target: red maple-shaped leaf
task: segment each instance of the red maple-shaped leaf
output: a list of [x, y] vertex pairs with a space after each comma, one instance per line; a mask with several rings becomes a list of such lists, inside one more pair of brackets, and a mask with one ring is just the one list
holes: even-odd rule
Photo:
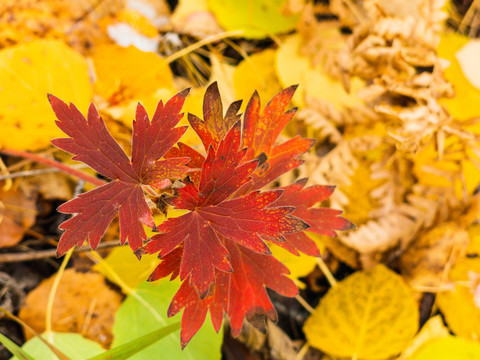
[[[239, 102], [232, 104], [224, 117], [217, 85], [213, 84], [207, 90], [204, 103], [204, 120], [189, 114], [189, 121], [200, 137], [208, 154], [206, 158], [195, 150], [182, 144], [170, 151], [167, 156], [188, 156], [192, 159], [187, 166], [201, 168], [179, 193], [179, 197], [171, 202], [174, 206], [190, 210], [198, 214], [170, 220], [159, 228], [165, 233], [155, 236], [155, 241], [150, 242], [145, 249], [150, 253], [158, 252], [162, 261], [149, 278], [150, 282], [169, 275], [173, 278], [179, 275], [183, 282], [172, 302], [168, 313], [171, 317], [183, 309], [181, 339], [182, 347], [186, 345], [202, 325], [209, 310], [215, 330], [220, 329], [224, 313], [228, 314], [233, 335], [238, 336], [245, 318], [250, 319], [259, 314], [275, 320], [277, 315], [265, 289], [270, 288], [285, 296], [294, 296], [298, 291], [293, 281], [287, 277], [288, 269], [271, 255], [262, 240], [270, 241], [298, 255], [298, 251], [319, 257], [319, 250], [315, 244], [304, 232], [306, 223], [313, 227], [312, 231], [325, 235], [336, 236], [335, 231], [350, 228], [353, 224], [338, 216], [340, 211], [312, 207], [330, 196], [334, 186], [315, 186], [304, 188], [306, 180], [301, 180], [284, 188], [262, 192], [258, 191], [282, 174], [301, 165], [300, 156], [312, 146], [315, 141], [296, 137], [281, 144], [276, 143], [281, 131], [294, 114], [296, 109], [285, 111], [296, 87], [290, 87], [277, 94], [261, 112], [259, 96], [255, 92], [248, 105], [244, 120], [242, 139], [239, 147], [238, 114]], [[275, 226], [271, 229], [282, 231], [267, 233], [259, 221], [251, 221], [258, 214], [263, 214], [258, 218], [265, 221], [265, 213], [271, 221], [275, 213], [280, 224], [283, 216], [297, 219], [297, 226]], [[203, 229], [194, 232], [195, 238], [190, 238], [192, 224], [197, 228], [203, 224]], [[249, 169], [237, 178], [235, 169]], [[208, 246], [205, 239], [221, 251], [214, 253], [214, 246]], [[259, 162], [259, 166], [249, 166], [253, 161]], [[210, 206], [204, 211], [198, 204]], [[174, 234], [180, 234], [181, 242]], [[202, 287], [201, 280], [206, 282]]]
[[113, 181], [105, 185], [81, 195], [59, 207], [60, 212], [74, 214], [72, 218], [62, 223], [60, 228], [65, 230], [60, 239], [57, 251], [57, 255], [62, 255], [76, 245], [80, 246], [87, 238], [92, 248], [96, 248], [107, 228], [115, 216], [119, 214], [121, 244], [128, 240], [130, 247], [134, 250], [139, 248], [147, 238], [142, 223], [154, 229], [155, 224], [143, 192], [142, 185], [147, 185], [159, 189], [172, 185], [170, 179], [181, 178], [189, 169], [184, 165], [190, 160], [186, 156], [160, 160], [186, 131], [186, 127], [174, 128], [184, 115], [180, 113], [189, 90], [185, 90], [174, 96], [165, 105], [160, 101], [151, 122], [143, 107], [139, 103], [133, 125], [132, 152], [131, 160], [111, 136], [93, 104], [89, 107], [87, 120], [73, 104], [68, 105], [53, 95], [49, 95], [49, 100], [58, 120], [56, 124], [69, 137], [51, 140], [53, 145], [74, 155], [73, 159], [83, 162]]
[[[215, 271], [215, 284], [207, 298], [200, 300], [195, 290], [187, 281], [183, 282], [179, 290], [173, 298], [168, 311], [168, 316], [172, 316], [184, 309], [182, 317], [181, 344], [185, 347], [204, 322], [207, 312], [210, 311], [212, 322], [217, 333], [221, 327], [224, 312], [230, 316], [230, 325], [233, 336], [239, 336], [245, 317], [249, 320], [253, 319], [257, 314], [263, 314], [267, 316], [273, 321], [277, 321], [277, 313], [267, 294], [266, 286], [284, 296], [292, 297], [298, 294], [298, 289], [294, 282], [287, 277], [289, 270], [280, 262], [272, 256], [263, 255], [244, 248], [223, 237], [223, 242], [229, 253], [234, 271], [230, 273]], [[172, 277], [176, 277], [175, 265], [166, 258], [158, 269], [168, 275], [172, 271]]]
[[308, 227], [304, 222], [289, 214], [295, 209], [287, 206], [271, 206], [282, 194], [281, 190], [263, 192], [257, 191], [233, 199], [229, 199], [241, 186], [250, 180], [250, 176], [257, 167], [257, 161], [242, 162], [247, 149], [239, 149], [241, 138], [240, 122], [237, 122], [219, 143], [216, 151], [210, 143], [207, 157], [203, 164], [198, 188], [194, 183], [187, 180], [185, 187], [178, 189], [177, 197], [170, 203], [176, 207], [192, 211], [177, 218], [173, 218], [161, 224], [158, 229], [161, 233], [153, 236], [151, 241], [142, 250], [147, 253], [159, 253], [160, 258], [166, 256], [179, 246], [183, 246], [183, 253], [179, 272], [181, 280], [189, 279], [189, 283], [196, 291], [200, 299], [205, 298], [215, 281], [215, 271], [232, 272], [231, 256], [223, 241], [223, 237], [256, 253], [267, 254], [271, 253], [264, 241], [284, 242], [286, 234], [302, 231]]

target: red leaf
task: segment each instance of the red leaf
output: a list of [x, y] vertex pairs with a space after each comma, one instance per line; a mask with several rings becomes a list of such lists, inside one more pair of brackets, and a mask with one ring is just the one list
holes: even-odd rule
[[207, 89], [204, 97], [203, 108], [204, 119], [203, 120], [192, 114], [188, 114], [188, 118], [189, 122], [201, 139], [206, 151], [211, 146], [216, 149], [220, 141], [225, 137], [232, 126], [240, 120], [240, 115], [236, 115], [240, 108], [242, 101], [238, 101], [231, 104], [227, 110], [224, 118], [223, 113], [223, 107], [217, 83], [213, 82]]
[[266, 254], [271, 253], [264, 241], [285, 242], [284, 234], [302, 231], [308, 227], [304, 222], [289, 214], [295, 209], [291, 207], [270, 207], [281, 195], [282, 191], [254, 192], [238, 198], [227, 200], [240, 186], [249, 180], [249, 175], [256, 169], [256, 161], [241, 163], [245, 154], [245, 150], [239, 150], [240, 140], [240, 124], [236, 123], [220, 143], [216, 151], [210, 146], [208, 155], [203, 165], [199, 189], [191, 182], [186, 181], [186, 186], [178, 190], [178, 197], [170, 202], [176, 207], [192, 211], [180, 217], [171, 219], [161, 224], [158, 229], [162, 233], [153, 236], [151, 241], [145, 246], [144, 251], [151, 254], [158, 252], [160, 257], [167, 255], [180, 245], [184, 247], [180, 270], [180, 280], [189, 279], [190, 284], [197, 290], [199, 298], [205, 298], [215, 281], [215, 268], [226, 273], [232, 270], [229, 259], [229, 253], [222, 244], [221, 237], [225, 237], [242, 246], [255, 252]]
[[186, 130], [186, 127], [174, 128], [182, 116], [180, 112], [189, 91], [185, 90], [176, 95], [164, 105], [160, 101], [151, 122], [144, 108], [139, 104], [137, 108], [136, 119], [133, 124], [132, 155], [131, 161], [111, 136], [93, 104], [89, 108], [87, 120], [73, 104], [69, 106], [53, 95], [49, 95], [49, 100], [58, 120], [56, 125], [70, 137], [51, 140], [53, 144], [61, 149], [74, 154], [73, 160], [82, 161], [113, 181], [96, 189], [81, 195], [59, 207], [59, 211], [75, 215], [59, 227], [65, 230], [59, 242], [57, 252], [60, 256], [76, 245], [80, 246], [87, 238], [92, 248], [96, 248], [111, 221], [118, 212], [120, 223], [120, 234], [122, 245], [126, 240], [134, 251], [139, 248], [147, 238], [142, 223], [154, 229], [155, 226], [151, 212], [147, 204], [141, 185], [150, 185], [157, 188], [169, 187], [171, 178], [179, 178], [190, 169], [184, 165], [190, 160], [185, 157], [160, 160], [163, 155], [176, 143]]
[[151, 276], [150, 281], [172, 274], [172, 278], [179, 274], [183, 283], [171, 303], [168, 313], [171, 317], [183, 309], [181, 339], [183, 348], [202, 325], [209, 310], [215, 330], [219, 331], [225, 313], [229, 315], [233, 336], [239, 335], [245, 317], [251, 320], [255, 314], [266, 315], [275, 321], [276, 312], [267, 294], [266, 287], [286, 296], [295, 296], [299, 290], [287, 276], [289, 270], [272, 256], [265, 241], [271, 241], [298, 255], [298, 251], [315, 256], [320, 256], [317, 246], [304, 232], [308, 222], [314, 232], [335, 236], [335, 231], [350, 228], [353, 224], [338, 216], [340, 211], [311, 207], [330, 196], [334, 188], [329, 186], [315, 186], [304, 188], [306, 180], [301, 180], [285, 188], [262, 192], [258, 190], [282, 174], [299, 166], [304, 162], [299, 157], [312, 146], [315, 141], [296, 137], [281, 144], [274, 145], [281, 132], [296, 110], [285, 111], [296, 87], [288, 88], [276, 95], [262, 112], [258, 95], [254, 94], [248, 105], [244, 120], [243, 135], [241, 141], [238, 121], [235, 125], [237, 105], [231, 106], [223, 122], [221, 100], [215, 83], [207, 91], [204, 103], [204, 121], [190, 115], [189, 120], [201, 138], [207, 151], [206, 159], [194, 150], [184, 145], [172, 149], [167, 156], [188, 156], [192, 159], [188, 165], [193, 168], [201, 166], [201, 172], [195, 173], [195, 182], [187, 181], [185, 186], [177, 191], [178, 197], [169, 202], [176, 207], [190, 210], [190, 213], [163, 223], [159, 228], [162, 233], [154, 236], [143, 250], [149, 253], [158, 253], [162, 261]]
[[224, 312], [230, 316], [230, 324], [233, 336], [238, 336], [242, 328], [244, 318], [251, 319], [255, 314], [267, 315], [272, 321], [277, 321], [277, 314], [267, 294], [266, 286], [283, 295], [293, 297], [298, 293], [298, 289], [292, 280], [287, 277], [289, 271], [283, 264], [271, 256], [262, 255], [244, 248], [223, 237], [223, 242], [229, 253], [234, 271], [230, 273], [215, 271], [215, 284], [207, 298], [200, 299], [192, 286], [186, 280], [182, 285], [173, 299], [168, 311], [168, 316], [173, 316], [183, 309], [181, 339], [182, 348], [186, 345], [204, 322], [207, 312], [210, 311], [212, 322], [216, 331], [220, 330]]

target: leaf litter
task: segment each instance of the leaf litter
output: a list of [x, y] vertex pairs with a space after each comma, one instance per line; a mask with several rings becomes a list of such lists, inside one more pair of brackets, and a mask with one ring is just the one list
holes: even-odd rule
[[[183, 347], [201, 326], [208, 310], [216, 331], [223, 322], [251, 348], [250, 355], [265, 358], [328, 358], [335, 357], [420, 359], [456, 355], [473, 356], [479, 352], [476, 322], [480, 316], [477, 267], [478, 170], [478, 75], [472, 64], [477, 49], [476, 1], [468, 8], [455, 2], [415, 0], [408, 4], [375, 0], [357, 2], [331, 1], [329, 5], [287, 1], [260, 1], [250, 8], [234, 3], [180, 1], [176, 9], [166, 2], [140, 1], [65, 2], [5, 1], [0, 42], [0, 89], [8, 90], [0, 115], [0, 147], [35, 151], [51, 157], [50, 139], [60, 136], [44, 95], [48, 92], [79, 107], [75, 122], [67, 126], [71, 140], [56, 140], [56, 144], [79, 158], [89, 137], [108, 143], [120, 166], [94, 165], [100, 154], [91, 141], [91, 167], [110, 180], [104, 187], [115, 187], [103, 200], [113, 204], [102, 219], [100, 228], [71, 232], [87, 219], [85, 209], [97, 201], [98, 188], [90, 188], [59, 209], [74, 217], [58, 217], [54, 210], [69, 191], [48, 191], [33, 183], [39, 199], [28, 204], [35, 212], [6, 213], [3, 205], [1, 227], [12, 217], [17, 227], [15, 236], [3, 231], [12, 253], [49, 248], [60, 239], [59, 254], [88, 239], [95, 248], [116, 214], [120, 212], [120, 239], [136, 250], [160, 254], [160, 260], [145, 255], [136, 277], [144, 279], [154, 270], [151, 280], [172, 274], [183, 281], [168, 310], [169, 316], [183, 310], [181, 340]], [[182, 112], [193, 113], [163, 131], [174, 134], [171, 145], [149, 157], [147, 169], [137, 161], [148, 144], [156, 104], [193, 85]], [[213, 219], [245, 205], [262, 220], [267, 215], [288, 224], [279, 229], [243, 225]], [[304, 284], [300, 294], [314, 312], [305, 323], [304, 333], [287, 321], [294, 311], [282, 297], [272, 295], [268, 287], [291, 297], [298, 292], [296, 284]], [[137, 258], [119, 253], [111, 258], [114, 273], [101, 271], [115, 284], [124, 277], [131, 289], [146, 286], [121, 271], [123, 261], [133, 270]], [[8, 190], [8, 175], [31, 168], [30, 162], [2, 154], [3, 194], [16, 192], [23, 175]], [[245, 341], [259, 335], [244, 324], [244, 316], [262, 329], [265, 325], [255, 312], [277, 320], [281, 332], [273, 330], [261, 341]], [[391, 298], [378, 308], [368, 309], [359, 323], [352, 309], [361, 314], [362, 298], [369, 295], [373, 304], [387, 292]], [[54, 99], [60, 123], [66, 123], [76, 110]], [[388, 308], [401, 300], [407, 324], [399, 325]], [[210, 168], [224, 169], [222, 181], [239, 180], [233, 188], [220, 187]], [[186, 220], [199, 235], [194, 242], [189, 234], [164, 241], [170, 234], [183, 232]], [[351, 228], [332, 208], [357, 226], [331, 239], [332, 229], [324, 226], [325, 219], [338, 230]], [[136, 201], [121, 199], [118, 183], [135, 190]], [[316, 259], [303, 254], [335, 259], [335, 266], [315, 268]], [[74, 176], [66, 182], [50, 172], [47, 182], [73, 188]], [[287, 336], [294, 342], [282, 350], [275, 338]], [[179, 217], [170, 216], [173, 206], [192, 211]], [[294, 83], [299, 85], [292, 103], [300, 107], [295, 117], [290, 102]], [[192, 125], [176, 148], [168, 150], [180, 137], [184, 125]], [[212, 257], [197, 241], [205, 241], [217, 250]], [[222, 38], [223, 31], [233, 30], [243, 34], [236, 38]], [[52, 156], [74, 165], [66, 154], [55, 150]], [[227, 337], [223, 342], [225, 359], [234, 343]], [[55, 262], [48, 258], [37, 263], [55, 270]], [[98, 110], [90, 110], [86, 121], [83, 117], [92, 98]], [[362, 336], [349, 343], [356, 323]], [[262, 11], [275, 21], [256, 21]], [[341, 282], [330, 288], [331, 271]], [[379, 332], [395, 346], [377, 341]], [[278, 255], [277, 246], [285, 250], [277, 261], [268, 252]], [[67, 230], [63, 236], [55, 229], [60, 222]], [[307, 233], [295, 219], [300, 219], [310, 226]], [[130, 210], [135, 210], [134, 221], [125, 221]], [[78, 273], [77, 287], [89, 273]], [[158, 220], [160, 211], [167, 211], [168, 220]], [[167, 314], [167, 302], [156, 310]], [[370, 281], [375, 284], [367, 290], [360, 289]], [[381, 272], [385, 281], [374, 283]], [[130, 174], [127, 180], [116, 168]], [[236, 16], [226, 16], [232, 6]], [[217, 79], [217, 89], [207, 86]], [[136, 110], [138, 100], [146, 107]], [[204, 92], [204, 115], [200, 116]], [[355, 282], [354, 290], [343, 286]], [[242, 107], [235, 99], [247, 100]], [[199, 251], [204, 257], [191, 256]]]

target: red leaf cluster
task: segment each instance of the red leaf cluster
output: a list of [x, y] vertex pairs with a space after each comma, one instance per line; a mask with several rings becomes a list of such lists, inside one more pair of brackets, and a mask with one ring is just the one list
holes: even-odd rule
[[224, 115], [218, 88], [215, 82], [206, 91], [203, 107], [203, 120], [189, 113], [188, 120], [203, 142], [206, 156], [178, 141], [186, 129], [174, 127], [182, 117], [179, 113], [186, 95], [185, 91], [175, 96], [163, 106], [160, 102], [151, 123], [142, 106], [138, 107], [133, 129], [132, 160], [128, 158], [109, 134], [94, 107], [90, 108], [87, 122], [73, 105], [68, 106], [51, 95], [50, 100], [59, 120], [57, 124], [70, 138], [53, 140], [55, 145], [74, 154], [74, 159], [82, 161], [114, 181], [60, 206], [60, 211], [76, 214], [60, 226], [66, 230], [59, 245], [59, 255], [89, 238], [92, 248], [96, 246], [115, 214], [119, 212], [122, 243], [128, 239], [132, 249], [137, 250], [146, 238], [140, 223], [155, 228], [153, 220], [143, 194], [142, 186], [148, 185], [158, 189], [170, 186], [172, 178], [181, 178], [188, 172], [187, 178], [183, 179], [184, 186], [175, 190], [175, 196], [168, 201], [173, 207], [189, 210], [185, 215], [165, 221], [158, 228], [158, 233], [136, 253], [157, 253], [162, 261], [150, 277], [151, 281], [170, 275], [183, 281], [168, 310], [168, 315], [173, 316], [183, 309], [181, 343], [183, 348], [203, 324], [208, 311], [216, 331], [220, 329], [225, 313], [229, 316], [233, 335], [238, 335], [245, 320], [259, 314], [276, 320], [276, 312], [267, 294], [267, 287], [285, 296], [295, 296], [299, 290], [288, 277], [289, 270], [270, 254], [269, 243], [278, 245], [297, 255], [299, 251], [312, 256], [320, 256], [315, 244], [303, 231], [307, 229], [318, 234], [336, 236], [335, 231], [349, 229], [353, 224], [339, 216], [340, 211], [313, 206], [329, 197], [334, 190], [334, 186], [305, 186], [306, 178], [283, 188], [261, 190], [279, 176], [301, 165], [300, 156], [309, 149], [315, 141], [296, 137], [276, 146], [280, 133], [295, 114], [296, 109], [286, 110], [295, 90], [293, 86], [277, 94], [262, 111], [258, 94], [254, 93], [247, 107], [242, 124], [238, 111], [242, 102], [232, 103]]

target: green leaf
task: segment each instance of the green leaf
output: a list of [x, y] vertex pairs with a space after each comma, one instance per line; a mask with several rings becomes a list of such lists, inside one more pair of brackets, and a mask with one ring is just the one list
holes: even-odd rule
[[243, 36], [247, 38], [263, 38], [275, 34], [287, 32], [294, 28], [299, 18], [299, 14], [293, 14], [289, 15], [285, 14], [282, 8], [286, 0], [246, 0], [242, 1], [234, 0], [208, 0], [209, 9], [215, 14], [217, 20], [224, 29], [229, 30], [244, 30]]
[[4, 345], [16, 358], [23, 360], [36, 360], [11, 340], [7, 337], [1, 333], [0, 334], [0, 343]]
[[[73, 333], [58, 333], [54, 332], [49, 334], [45, 333], [41, 335], [53, 345], [72, 360], [84, 360], [104, 352], [106, 350], [99, 344], [85, 338], [79, 334]], [[22, 350], [28, 352], [34, 359], [49, 360], [58, 360], [58, 358], [39, 338], [35, 337], [28, 341], [22, 346]], [[16, 357], [12, 359], [21, 359], [23, 358]]]
[[122, 360], [126, 359], [151, 345], [180, 328], [180, 321], [171, 325], [166, 326], [135, 339], [123, 345], [121, 345], [99, 355], [91, 358], [88, 360]]
[[362, 359], [385, 359], [402, 352], [407, 346], [417, 331], [419, 314], [415, 300], [408, 287], [401, 277], [382, 265], [377, 265], [373, 270], [356, 272], [342, 281], [328, 292], [315, 310], [305, 323], [304, 329], [308, 342], [312, 345], [331, 355], [341, 357], [352, 357]]
[[[178, 318], [167, 318], [167, 309], [172, 298], [179, 286], [179, 282], [164, 279], [156, 282], [145, 282], [138, 286], [134, 293], [128, 296], [116, 314], [116, 319], [113, 329], [114, 339], [112, 347], [116, 347], [155, 330], [177, 322]], [[206, 359], [213, 360], [221, 358], [221, 346], [223, 339], [223, 333], [216, 334], [208, 318], [204, 325], [185, 349], [181, 350], [179, 333], [172, 333], [159, 341], [140, 352], [130, 358], [131, 360], [156, 359], [161, 354], [164, 359]]]

